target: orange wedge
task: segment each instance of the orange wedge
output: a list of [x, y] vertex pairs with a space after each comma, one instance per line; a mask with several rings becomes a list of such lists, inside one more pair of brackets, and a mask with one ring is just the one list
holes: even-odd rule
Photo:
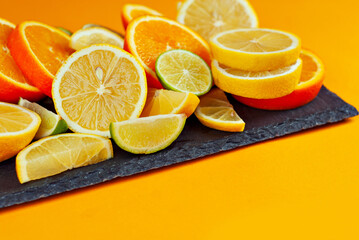
[[25, 108], [13, 104], [0, 102], [0, 162], [10, 158], [14, 156], [31, 142], [35, 135], [41, 123], [41, 119], [38, 114]]
[[130, 21], [141, 16], [151, 15], [156, 16], [161, 16], [163, 15], [155, 10], [143, 5], [137, 4], [125, 4], [122, 9], [121, 14], [122, 22], [125, 29], [126, 29]]
[[206, 61], [209, 66], [210, 64], [210, 52], [209, 47], [205, 40], [191, 29], [175, 21], [157, 16], [143, 16], [133, 20], [128, 26], [125, 38], [124, 49], [128, 51], [139, 59], [147, 74], [148, 86], [156, 88], [163, 88], [156, 75], [155, 68], [155, 64], [157, 59], [160, 54], [171, 49], [182, 49], [187, 50], [196, 54]]
[[103, 44], [88, 47], [74, 53], [59, 70], [54, 80], [52, 92], [54, 102], [57, 113], [64, 119], [72, 131], [80, 133], [90, 133], [100, 135], [106, 137], [110, 137], [109, 126], [111, 122], [118, 122], [139, 117], [145, 104], [147, 92], [147, 87], [145, 73], [141, 65], [137, 59], [122, 49], [114, 46]]
[[288, 95], [282, 97], [271, 99], [259, 99], [247, 98], [234, 95], [234, 98], [240, 102], [252, 107], [261, 109], [270, 110], [283, 110], [296, 108], [304, 105], [310, 102], [316, 97], [320, 90], [322, 86], [324, 78], [324, 66], [322, 62], [316, 55], [311, 52], [307, 50], [302, 50], [300, 57], [303, 63], [302, 66], [302, 71], [300, 81], [293, 92]]
[[177, 114], [184, 113], [188, 117], [194, 112], [196, 108], [200, 101], [198, 97], [192, 93], [186, 93], [173, 91], [169, 90], [149, 88], [148, 91], [146, 104], [142, 112], [141, 117], [145, 117], [150, 116], [166, 114]]
[[19, 101], [20, 97], [27, 99], [31, 101], [38, 101], [44, 96], [39, 89], [28, 84], [27, 79], [23, 75], [13, 59], [7, 46], [7, 40], [9, 36], [14, 29], [15, 25], [3, 19], [0, 19], [0, 60], [1, 58], [0, 67], [0, 101], [15, 103]]
[[73, 51], [69, 46], [70, 37], [65, 33], [58, 29], [38, 22], [26, 21], [19, 24], [11, 34], [8, 40], [8, 46], [15, 61], [27, 79], [35, 86], [48, 96], [51, 96], [52, 82], [56, 73], [63, 63]]

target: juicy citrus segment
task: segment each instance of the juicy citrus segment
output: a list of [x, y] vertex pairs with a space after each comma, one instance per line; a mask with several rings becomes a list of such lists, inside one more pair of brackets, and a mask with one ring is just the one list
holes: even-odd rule
[[247, 98], [234, 95], [234, 98], [243, 103], [249, 106], [256, 108], [268, 110], [283, 110], [295, 108], [302, 106], [310, 102], [316, 97], [320, 90], [322, 86], [324, 78], [324, 66], [322, 62], [316, 55], [311, 52], [307, 50], [302, 50], [300, 57], [303, 61], [303, 65], [300, 80], [294, 91], [288, 95], [282, 97], [271, 99], [259, 99]]
[[272, 70], [294, 64], [299, 56], [301, 48], [300, 39], [293, 34], [281, 31], [268, 29], [236, 29], [221, 33], [213, 37], [210, 42], [211, 47], [214, 58], [219, 62], [230, 67], [248, 71], [263, 71]]
[[138, 58], [145, 69], [148, 77], [148, 82], [150, 87], [163, 88], [157, 77], [155, 71], [155, 66], [157, 58], [164, 52], [173, 49], [185, 49], [198, 55], [210, 65], [210, 53], [208, 44], [196, 33], [187, 27], [172, 20], [157, 16], [143, 16], [132, 20], [126, 31], [126, 34], [124, 48]]
[[201, 123], [206, 126], [217, 130], [233, 132], [240, 132], [244, 130], [245, 125], [244, 121], [240, 118], [233, 108], [233, 107], [229, 102], [225, 94], [221, 89], [215, 88], [205, 95], [200, 98], [200, 103], [195, 112], [196, 116]]
[[205, 39], [209, 41], [211, 37], [224, 31], [241, 28], [245, 28], [258, 27], [258, 22], [256, 14], [250, 4], [245, 0], [187, 0], [180, 6], [177, 17], [178, 22], [186, 25], [201, 35]]
[[293, 92], [300, 79], [302, 66], [302, 62], [299, 58], [296, 63], [290, 66], [270, 71], [256, 72], [250, 72], [231, 68], [219, 63], [214, 59], [212, 63], [212, 70], [215, 84], [224, 91], [235, 95], [252, 98], [263, 99], [281, 97]]
[[33, 143], [21, 151], [16, 158], [16, 169], [18, 178], [21, 184], [22, 183], [54, 175], [70, 169], [85, 166], [103, 161], [113, 157], [113, 153], [111, 141], [109, 139], [94, 135], [86, 134], [62, 134], [45, 138]]
[[54, 135], [62, 133], [67, 131], [68, 127], [66, 123], [61, 117], [54, 113], [48, 110], [40, 105], [36, 103], [30, 102], [24, 99], [20, 98], [19, 103], [17, 103], [21, 106], [31, 110], [35, 112], [39, 115], [41, 119], [41, 123], [39, 128], [34, 138], [35, 140], [52, 135]]
[[8, 159], [14, 156], [22, 149], [31, 142], [37, 131], [40, 125], [41, 121], [40, 117], [35, 113], [22, 107], [13, 104], [5, 103], [0, 102], [0, 162], [4, 160]]
[[93, 27], [91, 28], [81, 29], [77, 31], [71, 36], [70, 45], [73, 49], [78, 50], [80, 50], [86, 47], [96, 44], [107, 44], [112, 45], [123, 48], [123, 43], [124, 41], [122, 37], [113, 32], [102, 27]]
[[162, 16], [162, 14], [155, 10], [143, 5], [137, 4], [125, 4], [122, 9], [121, 15], [123, 24], [125, 29], [126, 29], [130, 21], [134, 19], [142, 16], [151, 15], [158, 16]]
[[184, 113], [188, 117], [194, 112], [196, 108], [200, 101], [198, 97], [192, 93], [187, 93], [177, 92], [169, 90], [149, 88], [147, 96], [146, 104], [141, 114], [141, 117], [145, 117], [150, 116], [165, 114], [177, 114]]
[[54, 81], [53, 88], [53, 97], [57, 113], [66, 121], [70, 129], [76, 132], [97, 134], [103, 136], [110, 137], [109, 128], [110, 123], [116, 121], [121, 121], [138, 117], [143, 109], [146, 99], [147, 89], [145, 73], [139, 62], [133, 56], [121, 49], [110, 45], [95, 45], [81, 50], [73, 54], [60, 69]]
[[162, 84], [165, 88], [170, 89], [175, 91], [186, 92], [190, 92], [198, 96], [202, 95], [208, 92], [211, 88], [213, 83], [211, 71], [208, 65], [197, 55], [185, 50], [175, 49], [177, 50], [171, 50], [164, 53], [159, 56], [156, 62], [156, 72]]
[[11, 34], [8, 41], [8, 46], [15, 61], [27, 79], [35, 86], [39, 88], [42, 92], [51, 97], [51, 89], [53, 78], [57, 71], [63, 63], [73, 51], [69, 46], [69, 41], [70, 37], [65, 33], [58, 29], [41, 23], [28, 21], [20, 23]]
[[36, 101], [41, 99], [44, 95], [40, 91], [39, 89], [28, 84], [27, 80], [24, 76], [11, 55], [8, 47], [7, 46], [8, 38], [11, 33], [14, 29], [15, 25], [5, 20], [0, 18], [0, 77], [0, 101], [10, 102], [14, 103], [18, 101], [20, 97], [22, 97]]
[[178, 138], [184, 127], [186, 119], [186, 114], [166, 114], [164, 115], [160, 115], [141, 118], [119, 122], [111, 123], [110, 128], [111, 135], [118, 146], [126, 151], [137, 154], [148, 154], [156, 152], [167, 147]]

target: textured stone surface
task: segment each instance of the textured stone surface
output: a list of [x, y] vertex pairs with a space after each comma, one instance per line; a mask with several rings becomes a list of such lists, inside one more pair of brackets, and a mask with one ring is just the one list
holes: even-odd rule
[[246, 130], [241, 133], [230, 133], [213, 130], [202, 126], [194, 116], [190, 117], [182, 134], [170, 147], [160, 152], [149, 155], [134, 155], [123, 151], [114, 145], [115, 154], [114, 158], [98, 164], [71, 170], [55, 176], [31, 182], [21, 185], [18, 181], [16, 176], [14, 159], [0, 163], [0, 208], [31, 201], [64, 192], [96, 184], [119, 177], [123, 177], [182, 162], [191, 160], [215, 153], [232, 149], [296, 132], [326, 124], [340, 121], [358, 114], [357, 110], [323, 87], [315, 100], [303, 107], [287, 111], [269, 111], [259, 110], [244, 106], [230, 98], [236, 110], [246, 123]]

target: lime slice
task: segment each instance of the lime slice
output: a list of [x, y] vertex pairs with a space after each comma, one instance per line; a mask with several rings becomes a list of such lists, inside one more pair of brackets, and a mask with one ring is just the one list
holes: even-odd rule
[[156, 69], [156, 73], [162, 85], [167, 89], [182, 92], [187, 92], [192, 93], [198, 96], [204, 95], [206, 93], [211, 89], [213, 82], [211, 71], [209, 67], [203, 59], [197, 55], [193, 53], [186, 50], [178, 49], [173, 49], [175, 50], [170, 50], [163, 53], [157, 58], [155, 69]]
[[19, 103], [17, 103], [21, 106], [31, 110], [35, 112], [40, 116], [41, 120], [41, 124], [34, 138], [34, 139], [38, 139], [52, 135], [54, 135], [66, 132], [68, 128], [67, 123], [59, 116], [36, 103], [30, 102], [27, 100], [20, 98]]
[[118, 122], [110, 123], [110, 130], [111, 136], [118, 146], [124, 150], [136, 154], [148, 154], [156, 152], [167, 147], [178, 138], [184, 127], [186, 120], [186, 114], [165, 114], [163, 115], [159, 115], [134, 119]]
[[62, 27], [58, 27], [56, 28], [67, 34], [70, 36], [72, 35], [72, 32], [69, 30]]

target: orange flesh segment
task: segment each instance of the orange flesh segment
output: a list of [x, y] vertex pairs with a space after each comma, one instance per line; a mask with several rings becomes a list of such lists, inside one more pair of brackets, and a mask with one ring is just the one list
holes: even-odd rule
[[305, 82], [309, 80], [314, 76], [318, 69], [318, 65], [316, 63], [313, 59], [313, 58], [305, 54], [300, 54], [300, 57], [303, 61], [302, 72], [300, 80], [300, 82]]
[[[73, 111], [67, 111], [69, 117], [72, 121], [76, 122], [84, 128], [92, 130], [95, 129], [102, 131], [108, 130], [110, 124], [115, 118], [118, 121], [129, 119], [132, 114], [141, 95], [140, 78], [136, 68], [131, 61], [125, 58], [117, 58], [114, 53], [110, 51], [97, 50], [87, 55], [81, 57], [75, 62], [71, 66], [68, 72], [63, 76], [60, 87], [60, 95], [62, 99], [62, 105], [63, 109], [73, 109]], [[83, 79], [83, 81], [79, 81], [75, 79]], [[81, 114], [84, 112], [88, 114]]]
[[173, 49], [185, 49], [195, 53], [201, 57], [210, 65], [210, 57], [206, 48], [198, 41], [194, 41], [194, 36], [184, 30], [178, 26], [162, 21], [152, 20], [148, 22], [141, 22], [137, 25], [136, 30], [134, 34], [134, 39], [137, 53], [142, 61], [151, 69], [155, 72], [155, 64], [156, 60], [160, 54], [168, 50]]
[[13, 59], [7, 46], [7, 39], [11, 32], [12, 32], [13, 28], [7, 25], [3, 24], [0, 23], [0, 72], [11, 79], [21, 83], [27, 83], [27, 81]]
[[0, 105], [0, 133], [17, 132], [25, 129], [32, 123], [33, 119], [29, 114], [23, 111], [17, 109], [13, 107], [2, 105]]
[[54, 76], [58, 70], [64, 62], [73, 51], [69, 46], [69, 42], [68, 38], [57, 33], [52, 32], [51, 30], [42, 26], [33, 25], [25, 27], [25, 35], [33, 52], [44, 67]]

